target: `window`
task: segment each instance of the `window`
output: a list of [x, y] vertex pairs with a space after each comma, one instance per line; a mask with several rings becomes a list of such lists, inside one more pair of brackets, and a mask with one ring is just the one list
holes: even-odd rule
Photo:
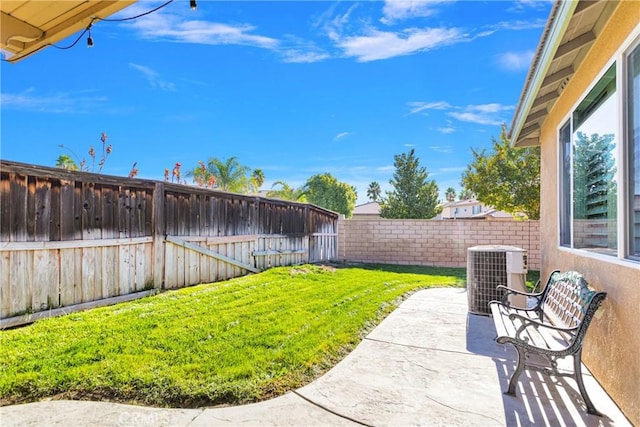
[[627, 148], [626, 152], [628, 161], [627, 171], [629, 186], [628, 199], [627, 203], [629, 207], [627, 214], [628, 220], [625, 228], [629, 229], [628, 252], [630, 258], [640, 260], [640, 44], [629, 54], [627, 62], [627, 82], [628, 92], [626, 101], [627, 107]]
[[[595, 84], [578, 103], [567, 121], [560, 128], [558, 133], [559, 161], [559, 245], [606, 255], [627, 258], [640, 261], [640, 46], [637, 42], [635, 47], [625, 56], [608, 68]], [[626, 111], [618, 111], [621, 105]]]
[[481, 213], [481, 207], [480, 205], [476, 205], [472, 207], [472, 214], [475, 215]]
[[573, 247], [598, 251], [617, 256], [617, 185], [616, 181], [617, 165], [615, 152], [617, 140], [616, 134], [617, 122], [615, 118], [620, 116], [617, 111], [616, 84], [616, 68], [614, 63], [573, 112], [572, 158], [573, 182]]

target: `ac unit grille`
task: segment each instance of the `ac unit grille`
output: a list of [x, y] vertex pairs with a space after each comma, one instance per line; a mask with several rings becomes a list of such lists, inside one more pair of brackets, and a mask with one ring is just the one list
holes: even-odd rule
[[507, 286], [506, 251], [480, 251], [468, 250], [467, 275], [467, 287], [469, 311], [476, 314], [490, 314], [489, 302], [493, 300], [501, 300], [504, 294], [503, 290], [497, 289], [498, 285]]

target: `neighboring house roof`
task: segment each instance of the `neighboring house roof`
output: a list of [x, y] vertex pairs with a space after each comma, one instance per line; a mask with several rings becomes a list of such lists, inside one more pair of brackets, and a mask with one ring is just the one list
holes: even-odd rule
[[78, 31], [86, 29], [96, 18], [105, 18], [134, 3], [136, 0], [120, 0], [116, 1], [98, 0], [84, 0], [44, 1], [31, 0], [29, 1], [0, 1], [0, 47], [3, 51], [13, 54], [6, 59], [10, 62], [15, 62], [52, 44], [56, 43]]
[[553, 6], [526, 80], [516, 109], [511, 127], [510, 136], [513, 145], [521, 147], [540, 145], [540, 128], [554, 104], [584, 59], [592, 44], [617, 6], [619, 2], [601, 1], [556, 1]]
[[510, 214], [506, 212], [497, 210], [492, 208], [484, 212], [479, 213], [470, 217], [473, 219], [496, 218], [502, 218], [509, 219], [514, 218], [514, 215]]
[[446, 203], [442, 206], [443, 208], [456, 207], [468, 206], [481, 204], [482, 203], [474, 199], [468, 199], [466, 200], [462, 200], [451, 202]]
[[380, 207], [379, 203], [375, 202], [369, 202], [355, 207], [352, 213], [354, 215], [380, 215]]

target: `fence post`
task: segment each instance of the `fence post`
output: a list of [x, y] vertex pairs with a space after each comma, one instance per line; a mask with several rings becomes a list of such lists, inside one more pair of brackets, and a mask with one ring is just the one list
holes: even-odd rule
[[164, 263], [165, 253], [164, 249], [165, 231], [165, 216], [164, 191], [165, 193], [164, 183], [157, 182], [154, 189], [153, 198], [152, 225], [153, 249], [153, 276], [154, 288], [158, 289], [162, 289], [164, 285]]

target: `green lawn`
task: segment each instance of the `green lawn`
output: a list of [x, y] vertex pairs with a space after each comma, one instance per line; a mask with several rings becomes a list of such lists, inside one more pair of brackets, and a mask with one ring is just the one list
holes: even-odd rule
[[360, 266], [331, 267], [306, 265], [297, 267], [274, 268], [260, 274], [168, 292], [126, 303], [41, 321], [26, 327], [0, 332], [0, 404], [30, 401], [49, 396], [82, 399], [98, 399], [161, 406], [191, 407], [227, 403], [244, 403], [267, 398], [304, 385], [324, 372], [342, 358], [410, 292], [421, 288], [465, 285], [465, 269], [394, 266]]

